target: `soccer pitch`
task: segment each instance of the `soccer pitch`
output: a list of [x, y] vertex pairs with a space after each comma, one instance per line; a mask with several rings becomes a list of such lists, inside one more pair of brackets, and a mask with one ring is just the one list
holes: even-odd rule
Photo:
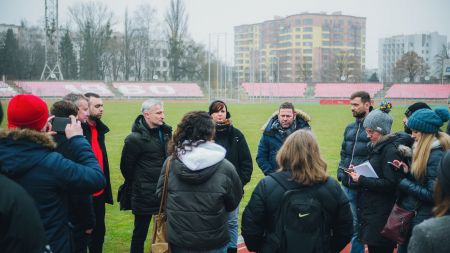
[[[311, 117], [310, 125], [319, 142], [322, 154], [328, 165], [328, 174], [334, 177], [336, 176], [336, 170], [340, 157], [339, 153], [345, 127], [349, 122], [353, 121], [349, 105], [295, 104], [296, 108], [307, 112]], [[119, 169], [121, 152], [124, 139], [131, 131], [131, 126], [140, 110], [141, 101], [105, 101], [105, 108], [103, 120], [109, 127], [111, 131], [107, 134], [106, 138], [110, 167], [112, 185], [114, 197], [116, 197], [118, 186], [124, 181]], [[230, 103], [228, 106], [233, 124], [244, 133], [254, 160], [256, 156], [258, 143], [262, 133], [261, 128], [273, 112], [277, 110], [279, 104], [236, 104]], [[106, 218], [107, 230], [104, 247], [106, 252], [128, 252], [133, 228], [133, 216], [130, 211], [119, 211], [119, 207], [116, 202], [113, 206], [107, 205], [107, 211]], [[208, 110], [208, 103], [180, 103], [168, 102], [165, 105], [165, 121], [175, 129], [178, 123], [186, 112], [194, 110]], [[241, 214], [248, 201], [255, 186], [263, 176], [255, 161], [251, 182], [245, 186], [245, 194], [240, 206]], [[402, 120], [405, 106], [396, 106], [394, 102], [394, 107], [390, 114], [394, 118], [393, 131], [403, 130]], [[149, 249], [150, 232], [144, 249]]]

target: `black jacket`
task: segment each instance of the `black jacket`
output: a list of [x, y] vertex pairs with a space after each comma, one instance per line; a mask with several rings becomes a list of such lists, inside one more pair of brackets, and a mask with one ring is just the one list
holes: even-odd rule
[[[242, 197], [242, 187], [240, 183], [239, 177], [235, 169], [231, 163], [225, 159], [209, 167], [197, 171], [193, 171], [188, 168], [179, 160], [175, 159], [172, 163], [169, 176], [167, 204], [166, 210], [167, 214], [168, 235], [168, 239], [170, 243], [184, 249], [199, 250], [209, 250], [221, 247], [228, 243], [230, 239], [228, 225], [228, 212], [235, 210], [239, 203]], [[158, 185], [158, 192], [160, 192], [163, 185], [165, 166], [161, 173]]]
[[363, 126], [364, 118], [357, 118], [355, 121], [347, 126], [344, 132], [344, 138], [341, 146], [340, 157], [341, 159], [338, 166], [337, 175], [337, 179], [343, 183], [346, 187], [351, 187], [351, 180], [348, 175], [348, 174], [343, 171], [348, 168], [349, 168], [350, 164], [354, 165], [358, 165], [366, 161], [369, 155], [369, 151], [367, 145], [370, 141], [367, 136], [367, 135]]
[[232, 163], [236, 169], [243, 187], [250, 181], [253, 169], [253, 165], [251, 156], [250, 151], [248, 145], [244, 136], [239, 129], [235, 128], [231, 125], [227, 125], [221, 129], [219, 128], [216, 129], [215, 142], [225, 148], [227, 152], [226, 155], [226, 159]]
[[439, 164], [444, 153], [443, 149], [440, 145], [438, 140], [436, 139], [432, 146], [432, 147], [427, 164], [426, 172], [422, 182], [417, 181], [411, 174], [409, 174], [401, 180], [398, 186], [400, 193], [400, 205], [409, 210], [416, 210], [416, 215], [412, 221], [413, 226], [418, 224], [427, 219], [432, 217], [432, 209], [434, 205], [433, 195], [435, 182], [439, 169]]
[[[250, 200], [243, 213], [241, 231], [248, 249], [257, 252], [261, 251], [265, 246], [267, 235], [273, 232], [276, 222], [275, 218], [276, 212], [281, 203], [282, 198], [285, 192], [284, 188], [270, 176], [266, 176], [258, 184], [254, 190]], [[334, 223], [329, 225], [333, 231], [333, 235], [330, 243], [331, 247], [330, 252], [338, 252], [344, 248], [351, 239], [353, 229], [351, 209], [347, 197], [336, 180], [330, 178], [317, 189], [317, 195], [326, 209], [331, 221]], [[275, 172], [283, 174], [287, 181], [290, 177], [290, 172]], [[298, 183], [291, 181], [294, 186], [300, 186]]]
[[401, 172], [397, 170], [387, 163], [396, 160], [404, 160], [398, 148], [400, 139], [396, 134], [390, 134], [382, 137], [375, 145], [369, 144], [370, 152], [369, 161], [379, 178], [372, 178], [360, 176], [357, 186], [358, 191], [357, 204], [358, 226], [358, 236], [360, 240], [369, 245], [375, 245], [382, 246], [395, 245], [395, 242], [382, 237], [380, 233], [384, 226], [396, 200], [396, 186], [401, 176]]
[[[70, 194], [68, 200], [69, 220], [74, 227], [75, 231], [84, 233], [84, 231], [88, 229], [92, 229], [95, 225], [95, 217], [92, 200], [92, 194]], [[72, 148], [73, 142], [67, 139], [65, 134], [59, 134], [52, 136], [57, 145], [55, 151], [63, 155], [64, 157], [77, 163], [79, 163], [77, 154], [74, 153], [74, 149]]]
[[120, 165], [121, 172], [127, 182], [131, 182], [132, 188], [132, 194], [131, 203], [133, 214], [143, 215], [154, 214], [158, 212], [160, 203], [158, 198], [155, 194], [157, 184], [165, 157], [167, 157], [166, 152], [167, 144], [170, 139], [172, 131], [171, 127], [165, 124], [160, 127], [151, 129], [146, 122], [143, 116], [139, 115], [136, 119], [132, 127], [132, 133], [126, 137], [122, 153]]
[[25, 252], [32, 253], [43, 253], [46, 242], [45, 232], [41, 221], [39, 213], [33, 201], [23, 188], [8, 178], [0, 174], [0, 248], [2, 252], [15, 253], [21, 253]]
[[[98, 142], [102, 151], [103, 155], [103, 172], [105, 176], [106, 180], [106, 186], [104, 190], [105, 202], [109, 204], [113, 204], [113, 200], [112, 193], [110, 178], [109, 164], [108, 159], [107, 152], [105, 144], [105, 134], [109, 132], [110, 131], [108, 127], [100, 120], [96, 119], [98, 120], [95, 120], [98, 133]], [[86, 122], [86, 124], [82, 124], [83, 132], [86, 138], [92, 146], [91, 140], [92, 134], [89, 126]]]

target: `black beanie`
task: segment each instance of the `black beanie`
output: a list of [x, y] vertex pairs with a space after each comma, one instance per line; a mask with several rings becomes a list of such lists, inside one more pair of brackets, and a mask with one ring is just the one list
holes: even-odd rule
[[418, 102], [413, 104], [408, 107], [404, 114], [408, 118], [416, 111], [420, 109], [431, 109], [426, 103], [422, 102]]
[[228, 110], [226, 103], [221, 100], [216, 100], [212, 102], [209, 107], [209, 113], [210, 115], [216, 112], [212, 110], [214, 109], [212, 108], [214, 108], [216, 104], [220, 103], [224, 105], [226, 112], [226, 117], [228, 120], [231, 116], [230, 112]]
[[440, 171], [438, 175], [438, 179], [440, 183], [442, 186], [443, 191], [448, 195], [450, 195], [450, 150], [446, 152], [443, 157], [440, 164]]

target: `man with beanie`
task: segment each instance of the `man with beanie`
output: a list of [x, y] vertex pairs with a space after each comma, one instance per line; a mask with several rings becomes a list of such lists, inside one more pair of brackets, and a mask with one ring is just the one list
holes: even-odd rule
[[258, 145], [258, 149], [256, 159], [257, 164], [265, 175], [268, 175], [276, 171], [278, 167], [276, 160], [276, 154], [281, 147], [285, 140], [290, 134], [299, 129], [311, 129], [309, 122], [311, 118], [306, 112], [295, 109], [293, 104], [289, 102], [284, 102], [279, 107], [278, 111], [271, 115], [267, 123], [263, 125], [262, 130], [263, 130], [263, 134]]
[[48, 108], [46, 103], [38, 97], [30, 94], [15, 95], [10, 101], [7, 112], [8, 128], [0, 131], [0, 159], [1, 165], [0, 172], [6, 175], [21, 185], [33, 199], [37, 207], [46, 233], [46, 237], [51, 247], [53, 252], [72, 253], [72, 240], [66, 204], [69, 192], [92, 193], [104, 187], [105, 179], [92, 152], [89, 144], [83, 137], [80, 123], [72, 115], [71, 122], [65, 129], [66, 137], [73, 142], [73, 150], [80, 164], [67, 159], [60, 154], [54, 151], [56, 145], [46, 131], [49, 127], [48, 122]]
[[426, 103], [422, 102], [416, 102], [408, 107], [404, 114], [405, 116], [403, 119], [404, 130], [407, 134], [411, 134], [411, 128], [410, 130], [407, 126], [408, 118], [416, 111], [420, 109], [427, 109], [431, 110], [431, 109]]
[[167, 157], [167, 146], [172, 134], [172, 128], [164, 122], [165, 115], [162, 101], [151, 99], [142, 102], [141, 113], [135, 120], [131, 132], [125, 139], [120, 164], [121, 171], [124, 178], [127, 183], [132, 185], [131, 209], [134, 216], [134, 226], [130, 249], [130, 253], [143, 253], [145, 240], [146, 240], [152, 215], [158, 213], [160, 205], [160, 200], [155, 193], [158, 181], [162, 168], [164, 162]]
[[356, 204], [357, 200], [357, 193], [356, 189], [352, 189], [351, 182], [352, 182], [345, 170], [352, 165], [356, 166], [366, 161], [369, 153], [367, 145], [370, 141], [367, 137], [363, 124], [365, 117], [368, 115], [372, 108], [370, 95], [365, 91], [357, 91], [351, 95], [350, 99], [351, 111], [355, 121], [349, 124], [344, 131], [344, 138], [341, 147], [340, 155], [341, 159], [338, 166], [337, 175], [338, 180], [342, 182], [342, 187], [348, 198], [350, 203], [353, 216], [354, 233], [352, 239], [350, 253], [364, 253], [364, 245], [359, 242], [357, 238], [357, 224], [358, 224], [356, 212], [357, 208]]
[[[18, 184], [1, 174], [0, 175], [0, 249], [5, 252], [16, 253], [28, 252], [33, 253], [38, 253], [47, 252], [46, 241], [45, 232], [38, 211], [35, 206], [33, 201], [27, 192]], [[3, 109], [0, 101], [0, 124], [2, 123], [3, 117]]]
[[84, 135], [91, 145], [95, 156], [97, 159], [106, 179], [106, 187], [93, 194], [93, 204], [95, 216], [95, 226], [93, 230], [89, 247], [89, 253], [101, 253], [103, 249], [104, 237], [106, 232], [105, 219], [105, 203], [113, 204], [112, 192], [111, 188], [108, 157], [105, 142], [105, 134], [109, 132], [109, 128], [100, 120], [103, 114], [103, 102], [99, 95], [95, 93], [87, 93], [83, 96], [88, 99], [89, 110], [86, 124], [82, 124]]

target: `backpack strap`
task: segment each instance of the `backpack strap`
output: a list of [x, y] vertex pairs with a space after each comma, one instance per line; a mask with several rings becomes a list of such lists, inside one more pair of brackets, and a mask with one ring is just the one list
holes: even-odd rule
[[291, 184], [288, 183], [290, 182], [286, 180], [282, 175], [282, 173], [272, 173], [268, 175], [273, 178], [285, 191], [297, 188], [302, 186], [295, 187]]

